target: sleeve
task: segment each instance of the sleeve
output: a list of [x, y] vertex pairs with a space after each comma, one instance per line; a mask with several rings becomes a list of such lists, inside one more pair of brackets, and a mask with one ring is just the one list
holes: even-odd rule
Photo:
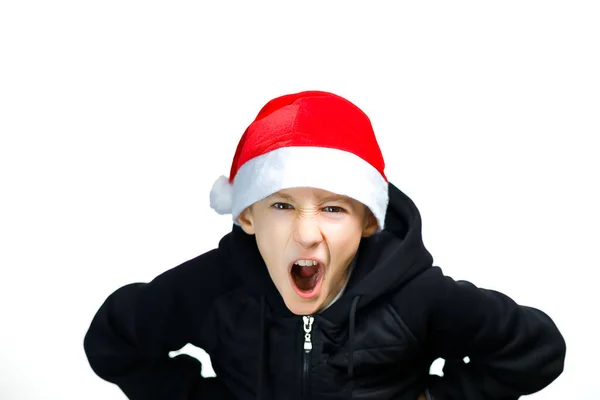
[[431, 376], [429, 391], [435, 400], [464, 400], [517, 399], [521, 396], [540, 391], [556, 379], [563, 371], [566, 348], [565, 341], [557, 327], [548, 315], [535, 308], [519, 305], [506, 295], [492, 290], [481, 289], [466, 281], [456, 281], [444, 275], [438, 267], [433, 267], [429, 272], [427, 291], [432, 297], [428, 314], [428, 328], [427, 347], [432, 359], [443, 358], [445, 362], [443, 377]]
[[134, 283], [119, 288], [106, 299], [94, 317], [84, 340], [84, 348], [91, 367], [99, 377], [118, 386], [130, 400], [181, 400], [224, 399], [230, 398], [218, 378], [202, 378], [201, 373], [201, 363], [196, 359], [185, 354], [169, 357], [169, 351], [178, 350], [191, 341], [192, 331], [198, 333], [203, 324], [191, 319], [188, 311], [192, 306], [200, 321], [207, 315], [211, 295], [215, 295], [215, 282], [208, 279], [202, 281], [211, 283], [212, 289], [193, 291], [200, 294], [194, 304], [188, 304], [185, 285], [194, 284], [195, 279], [190, 272], [194, 269], [207, 268], [204, 264], [214, 261], [215, 255], [207, 253], [159, 276], [149, 283]]

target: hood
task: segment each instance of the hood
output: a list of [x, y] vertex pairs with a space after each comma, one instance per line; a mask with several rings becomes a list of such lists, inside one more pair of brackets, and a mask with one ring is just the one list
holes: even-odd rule
[[[430, 267], [433, 261], [431, 254], [425, 248], [422, 239], [420, 213], [411, 199], [394, 185], [389, 183], [389, 202], [386, 214], [385, 229], [367, 238], [362, 239], [358, 250], [356, 264], [343, 296], [322, 313], [331, 323], [348, 318], [348, 311], [354, 298], [360, 296], [360, 302], [357, 307], [362, 308], [378, 298], [398, 289], [424, 270]], [[258, 297], [264, 297], [274, 313], [280, 316], [297, 317], [288, 310], [270, 277], [258, 249], [254, 236], [248, 235], [238, 226], [234, 225], [231, 233], [224, 237], [220, 244], [229, 265], [243, 281], [246, 288]]]

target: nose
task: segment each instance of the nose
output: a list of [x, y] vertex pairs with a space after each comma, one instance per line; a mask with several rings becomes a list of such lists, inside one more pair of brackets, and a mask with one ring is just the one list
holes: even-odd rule
[[323, 238], [321, 231], [317, 222], [314, 218], [299, 217], [296, 221], [293, 236], [294, 240], [304, 248], [311, 248], [316, 246], [322, 242]]

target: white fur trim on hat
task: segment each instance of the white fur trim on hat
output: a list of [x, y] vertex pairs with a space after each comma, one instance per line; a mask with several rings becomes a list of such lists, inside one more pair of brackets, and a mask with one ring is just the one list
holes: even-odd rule
[[221, 175], [214, 183], [211, 190], [210, 195], [210, 206], [218, 213], [222, 215], [225, 214], [232, 214], [233, 194], [233, 187], [230, 183], [227, 177]]
[[[366, 205], [376, 217], [380, 230], [384, 228], [384, 223], [388, 202], [388, 184], [376, 168], [353, 153], [333, 148], [292, 146], [277, 149], [247, 161], [238, 171], [233, 182], [231, 209], [233, 221], [237, 224], [237, 217], [247, 207], [280, 190], [296, 187], [313, 187], [350, 197]], [[211, 205], [214, 196], [211, 192]]]

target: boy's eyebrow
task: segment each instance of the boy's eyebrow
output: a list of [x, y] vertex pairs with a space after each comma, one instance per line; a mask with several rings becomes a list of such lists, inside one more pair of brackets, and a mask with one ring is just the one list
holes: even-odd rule
[[329, 195], [321, 198], [321, 202], [323, 203], [331, 201], [349, 201], [349, 198], [346, 196], [334, 194], [335, 195]]
[[[331, 201], [347, 201], [349, 200], [346, 196], [334, 194], [322, 197], [319, 199], [320, 203], [323, 203]], [[280, 198], [288, 200], [294, 200], [294, 197], [289, 195], [285, 193], [274, 193], [267, 197], [267, 199]]]
[[281, 198], [289, 200], [293, 200], [293, 197], [284, 193], [279, 193], [277, 192], [267, 196], [267, 199]]

